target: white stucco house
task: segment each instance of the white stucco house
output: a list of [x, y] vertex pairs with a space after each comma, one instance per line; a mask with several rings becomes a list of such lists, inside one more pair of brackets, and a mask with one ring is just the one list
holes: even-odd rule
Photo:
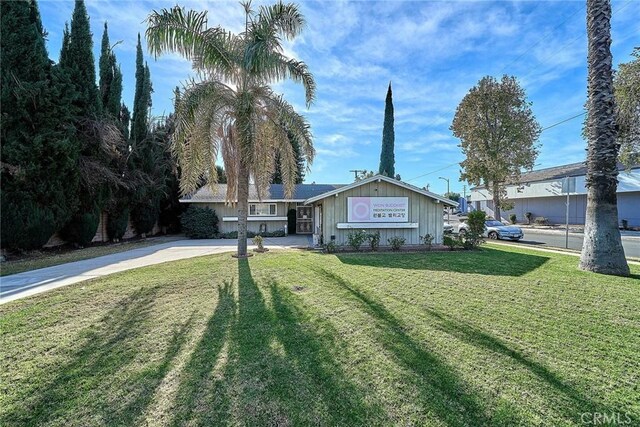
[[[584, 224], [586, 212], [586, 189], [585, 185], [586, 165], [582, 162], [537, 170], [523, 174], [519, 184], [507, 185], [507, 199], [514, 204], [514, 209], [507, 211], [502, 211], [502, 219], [507, 219], [512, 213], [516, 214], [518, 221], [524, 221], [526, 212], [531, 212], [534, 217], [545, 217], [552, 223], [565, 223], [567, 195], [569, 193], [569, 224]], [[619, 170], [617, 195], [619, 220], [627, 220], [629, 227], [640, 227], [640, 164], [627, 169], [619, 163]], [[470, 204], [473, 209], [483, 210], [490, 216], [494, 215], [492, 195], [483, 185], [471, 189]]]

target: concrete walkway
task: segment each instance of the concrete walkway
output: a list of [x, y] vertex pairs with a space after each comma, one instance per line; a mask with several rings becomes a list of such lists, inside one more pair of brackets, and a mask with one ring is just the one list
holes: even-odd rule
[[[179, 240], [99, 257], [6, 276], [0, 278], [0, 304], [86, 280], [136, 268], [177, 260], [218, 253], [234, 251], [238, 241], [234, 239], [207, 239], [205, 240]], [[311, 243], [310, 235], [275, 238], [265, 238], [264, 246], [274, 249], [284, 249], [298, 247], [308, 247]]]

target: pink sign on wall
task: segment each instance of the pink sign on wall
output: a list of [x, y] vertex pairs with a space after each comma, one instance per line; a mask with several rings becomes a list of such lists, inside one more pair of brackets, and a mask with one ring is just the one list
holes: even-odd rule
[[347, 205], [348, 215], [348, 222], [409, 222], [408, 209], [408, 197], [349, 197]]

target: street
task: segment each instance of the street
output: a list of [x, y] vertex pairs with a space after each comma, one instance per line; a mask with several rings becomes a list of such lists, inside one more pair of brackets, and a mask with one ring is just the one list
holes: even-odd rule
[[[550, 231], [542, 230], [524, 229], [524, 239], [516, 243], [523, 245], [548, 246], [552, 247], [565, 248], [565, 236], [564, 232]], [[626, 257], [640, 258], [640, 237], [624, 236], [623, 234], [622, 241]], [[581, 250], [583, 241], [583, 235], [578, 233], [569, 233], [569, 249]]]

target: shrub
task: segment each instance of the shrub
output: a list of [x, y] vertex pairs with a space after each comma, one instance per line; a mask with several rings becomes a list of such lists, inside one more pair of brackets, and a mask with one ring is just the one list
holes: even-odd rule
[[65, 226], [61, 232], [61, 236], [67, 241], [81, 246], [85, 246], [92, 242], [97, 230], [99, 223], [99, 216], [98, 212], [88, 212], [86, 213], [74, 215], [69, 223]]
[[150, 201], [137, 203], [131, 211], [131, 218], [133, 226], [136, 232], [141, 235], [150, 233], [157, 221], [159, 216], [159, 205], [152, 200], [148, 200]]
[[360, 250], [361, 245], [368, 239], [367, 233], [363, 230], [353, 230], [348, 233], [347, 238], [347, 244], [357, 251]]
[[257, 246], [257, 250], [261, 252], [265, 251], [264, 250], [264, 246], [263, 244], [264, 242], [264, 238], [260, 235], [256, 235], [252, 240], [255, 246], [256, 245]]
[[107, 220], [106, 229], [109, 239], [116, 241], [122, 239], [127, 229], [129, 217], [129, 208], [125, 206], [123, 208], [116, 210], [115, 208], [107, 213]]
[[395, 236], [388, 239], [388, 242], [392, 249], [393, 250], [398, 250], [404, 245], [406, 240], [404, 237]]
[[335, 241], [330, 241], [324, 245], [324, 248], [327, 253], [334, 253], [336, 252], [338, 247]]
[[628, 220], [624, 219], [622, 219], [621, 222], [622, 223], [622, 227], [624, 230], [628, 230], [629, 226], [628, 228]]
[[369, 241], [370, 246], [372, 251], [377, 251], [379, 246], [380, 240], [380, 235], [379, 231], [374, 232], [376, 233], [370, 233], [366, 236]]
[[26, 250], [38, 249], [42, 247], [56, 231], [54, 215], [50, 209], [45, 208], [41, 208], [34, 203], [24, 201], [21, 203], [2, 203], [1, 228], [1, 244], [3, 248]]
[[197, 207], [192, 205], [182, 214], [181, 221], [181, 226], [183, 231], [187, 237], [197, 239], [204, 239], [217, 237], [218, 231], [218, 217], [213, 209]]
[[533, 217], [533, 214], [531, 212], [527, 212], [526, 211], [525, 216], [528, 222], [528, 224], [531, 224], [531, 221]]
[[548, 219], [545, 217], [536, 217], [534, 221], [536, 225], [544, 225], [548, 224]]
[[509, 218], [511, 223], [512, 224], [516, 224], [517, 222], [517, 218], [516, 214], [510, 214]]
[[426, 234], [425, 236], [420, 236], [420, 239], [423, 244], [427, 247], [427, 250], [431, 250], [434, 238], [435, 237], [430, 234]]
[[461, 242], [461, 239], [458, 235], [457, 237], [453, 236], [445, 235], [443, 238], [443, 244], [448, 247], [451, 251], [455, 250], [456, 247], [460, 246]]
[[480, 210], [469, 213], [467, 220], [468, 228], [464, 236], [464, 243], [461, 241], [462, 246], [469, 249], [477, 248], [480, 244], [484, 242], [483, 235], [485, 228], [486, 213]]

